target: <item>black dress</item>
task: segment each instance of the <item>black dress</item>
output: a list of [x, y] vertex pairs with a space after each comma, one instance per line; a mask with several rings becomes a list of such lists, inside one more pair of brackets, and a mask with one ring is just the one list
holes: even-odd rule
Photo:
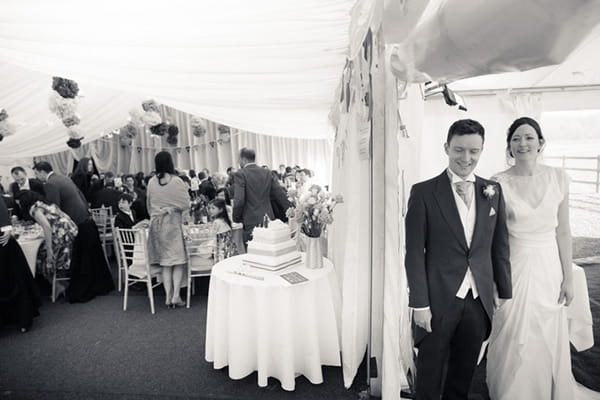
[[114, 284], [110, 270], [105, 259], [97, 226], [92, 218], [90, 218], [78, 225], [78, 234], [74, 240], [70, 272], [70, 281], [66, 293], [67, 298], [70, 303], [85, 302], [91, 300], [98, 295], [103, 295], [108, 293], [114, 289]]
[[41, 300], [39, 292], [30, 270], [26, 259], [17, 241], [12, 237], [5, 246], [0, 246], [0, 326], [5, 324], [16, 323], [19, 328], [24, 328], [28, 329], [31, 327], [33, 318], [39, 315], [38, 309], [41, 305]]

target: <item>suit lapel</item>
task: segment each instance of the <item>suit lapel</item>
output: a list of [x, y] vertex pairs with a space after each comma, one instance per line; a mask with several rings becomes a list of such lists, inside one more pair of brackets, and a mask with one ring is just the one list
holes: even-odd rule
[[461, 221], [452, 190], [452, 188], [446, 170], [437, 178], [436, 189], [434, 195], [439, 206], [442, 214], [446, 222], [453, 233], [465, 250], [468, 250], [463, 226]]
[[476, 206], [476, 220], [473, 235], [471, 246], [473, 248], [477, 241], [479, 236], [479, 233], [483, 227], [485, 223], [489, 218], [489, 202], [483, 195], [483, 190], [485, 183], [482, 179], [476, 176], [474, 198]]

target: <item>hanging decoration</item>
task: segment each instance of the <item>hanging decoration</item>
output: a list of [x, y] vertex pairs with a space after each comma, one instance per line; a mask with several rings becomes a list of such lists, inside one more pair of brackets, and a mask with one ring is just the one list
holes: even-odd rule
[[217, 142], [220, 144], [226, 143], [230, 141], [231, 134], [231, 130], [230, 127], [223, 125], [219, 125], [218, 128], [219, 138], [218, 136]]
[[161, 123], [154, 125], [149, 128], [152, 134], [158, 136], [164, 136], [168, 131], [169, 125], [166, 123], [161, 122]]
[[137, 135], [137, 127], [131, 122], [130, 122], [123, 128], [124, 130], [124, 134], [132, 139], [136, 137]]
[[206, 121], [198, 117], [192, 116], [190, 123], [192, 130], [193, 135], [197, 137], [201, 137], [205, 135], [207, 130], [206, 123]]
[[8, 119], [8, 114], [6, 110], [4, 109], [0, 109], [0, 141], [2, 141], [5, 136], [9, 136], [15, 134], [16, 130], [15, 126], [9, 123], [7, 119]]
[[75, 81], [69, 79], [58, 77], [53, 77], [52, 88], [54, 91], [50, 97], [49, 102], [49, 108], [62, 122], [64, 126], [68, 128], [68, 134], [70, 138], [66, 144], [71, 148], [79, 148], [83, 139], [82, 132], [78, 126], [82, 120], [76, 112], [78, 103], [79, 86]]
[[168, 135], [167, 139], [167, 143], [174, 146], [177, 145], [178, 141], [179, 128], [175, 125], [174, 124], [170, 124], [167, 131]]

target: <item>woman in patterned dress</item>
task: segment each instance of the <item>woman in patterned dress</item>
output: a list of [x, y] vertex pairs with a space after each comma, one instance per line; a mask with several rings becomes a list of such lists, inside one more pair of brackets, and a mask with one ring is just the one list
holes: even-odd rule
[[[40, 194], [29, 190], [26, 190], [19, 193], [17, 200], [27, 219], [31, 218], [41, 226], [44, 234], [45, 242], [38, 253], [36, 265], [36, 271], [48, 279], [51, 280], [55, 270], [59, 276], [66, 276], [70, 268], [73, 241], [78, 232], [77, 226], [66, 213], [63, 212], [57, 205], [48, 203]], [[57, 282], [58, 287], [57, 292], [60, 293], [65, 289]]]

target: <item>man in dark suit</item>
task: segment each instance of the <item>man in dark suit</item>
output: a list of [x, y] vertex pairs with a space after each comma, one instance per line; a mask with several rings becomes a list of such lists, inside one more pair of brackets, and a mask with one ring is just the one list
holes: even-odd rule
[[93, 194], [92, 208], [110, 207], [114, 216], [118, 211], [118, 206], [119, 198], [122, 193], [114, 187], [114, 180], [105, 181], [104, 186]]
[[70, 217], [78, 225], [87, 220], [90, 216], [87, 201], [84, 196], [71, 179], [54, 172], [52, 167], [48, 162], [42, 161], [35, 164], [34, 169], [37, 178], [45, 183], [44, 188], [46, 192], [46, 196], [47, 200], [55, 204]]
[[[42, 182], [37, 179], [28, 179], [27, 174], [24, 168], [19, 166], [11, 168], [11, 174], [15, 182], [11, 183], [9, 187], [9, 190], [13, 200], [17, 198], [20, 191], [25, 190], [31, 190], [36, 192], [45, 197], [45, 190]], [[20, 220], [25, 218], [19, 206], [16, 202], [10, 205], [14, 208], [13, 214], [18, 216]]]
[[28, 179], [27, 174], [23, 167], [18, 166], [11, 168], [11, 174], [15, 182], [11, 183], [9, 191], [16, 200], [18, 193], [22, 190], [32, 190], [44, 196], [45, 194], [43, 183], [37, 179]]
[[[414, 309], [413, 319], [415, 323], [415, 345], [418, 349], [416, 399], [466, 399], [483, 342], [489, 336], [496, 295], [502, 299], [511, 298], [512, 292], [508, 238], [504, 202], [500, 185], [474, 175], [473, 171], [483, 150], [484, 128], [475, 120], [460, 120], [451, 125], [444, 147], [449, 160], [448, 168], [435, 178], [415, 184], [411, 190], [406, 217], [406, 248], [405, 265], [409, 287], [409, 306]], [[445, 380], [443, 375], [446, 359], [448, 364]]]
[[198, 178], [200, 182], [199, 187], [198, 193], [205, 196], [209, 201], [214, 199], [216, 196], [216, 189], [212, 181], [206, 174], [203, 170], [198, 173]]
[[234, 173], [234, 194], [233, 217], [234, 222], [242, 222], [244, 227], [244, 239], [245, 245], [252, 237], [252, 232], [253, 228], [263, 223], [266, 214], [270, 219], [274, 219], [274, 215], [271, 203], [271, 199], [279, 204], [283, 210], [287, 210], [290, 206], [285, 191], [277, 190], [280, 184], [268, 169], [264, 169], [256, 165], [255, 160], [255, 151], [247, 148], [242, 148], [240, 152], [240, 163], [241, 169]]

